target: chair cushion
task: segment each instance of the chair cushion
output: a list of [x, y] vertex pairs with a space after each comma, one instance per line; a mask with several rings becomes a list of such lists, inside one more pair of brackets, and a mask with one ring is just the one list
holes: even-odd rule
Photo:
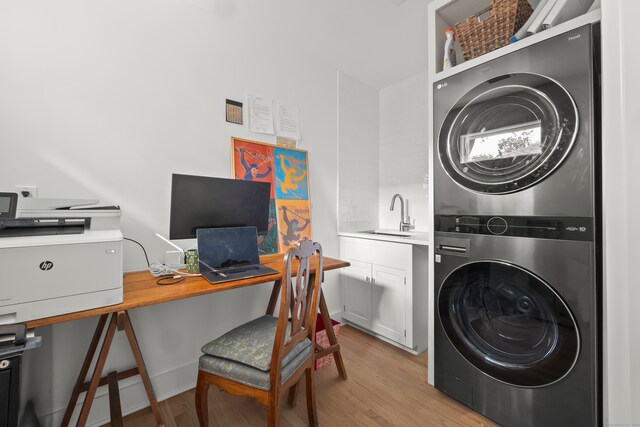
[[[263, 390], [269, 390], [270, 386], [270, 373], [242, 363], [206, 354], [203, 354], [199, 360], [199, 369], [228, 379], [237, 382]], [[301, 365], [310, 357], [312, 348], [310, 340], [305, 339], [306, 345], [301, 351], [286, 364], [284, 364], [281, 373], [281, 383], [284, 383], [297, 369]]]
[[[206, 344], [202, 347], [202, 352], [210, 356], [226, 359], [232, 362], [239, 362], [250, 367], [258, 369], [265, 372], [269, 371], [278, 318], [270, 315], [265, 315], [242, 325], [232, 330], [213, 341]], [[283, 367], [287, 365], [301, 352], [312, 343], [308, 338], [296, 344], [283, 360]], [[290, 328], [290, 323], [285, 333], [289, 334]]]

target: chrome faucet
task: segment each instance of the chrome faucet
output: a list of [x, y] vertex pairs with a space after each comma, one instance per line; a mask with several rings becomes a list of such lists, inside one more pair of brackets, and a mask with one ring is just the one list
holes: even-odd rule
[[409, 231], [412, 227], [412, 226], [408, 212], [405, 219], [405, 203], [403, 197], [399, 194], [395, 194], [392, 198], [390, 208], [391, 211], [393, 211], [396, 198], [400, 198], [401, 208], [401, 218], [399, 226], [399, 231]]

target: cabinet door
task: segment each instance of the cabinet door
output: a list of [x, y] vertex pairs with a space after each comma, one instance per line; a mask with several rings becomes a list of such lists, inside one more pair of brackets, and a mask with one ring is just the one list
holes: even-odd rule
[[343, 317], [348, 320], [366, 328], [371, 328], [371, 264], [354, 260], [347, 260], [351, 263], [350, 267], [343, 269], [341, 276], [341, 280], [343, 291]]
[[373, 274], [372, 293], [373, 305], [372, 330], [375, 332], [401, 344], [405, 344], [405, 317], [406, 313], [405, 302], [405, 292], [406, 270], [377, 265], [373, 265], [372, 270]]

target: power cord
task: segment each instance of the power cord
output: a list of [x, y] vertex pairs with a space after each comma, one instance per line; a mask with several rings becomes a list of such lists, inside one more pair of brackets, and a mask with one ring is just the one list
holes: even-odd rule
[[185, 280], [185, 277], [178, 275], [174, 276], [168, 276], [159, 278], [156, 282], [157, 285], [171, 285], [179, 283]]
[[156, 283], [159, 285], [167, 285], [176, 284], [183, 281], [187, 277], [198, 277], [202, 275], [200, 274], [187, 273], [176, 269], [174, 269], [164, 264], [157, 262], [150, 263], [147, 253], [143, 245], [137, 241], [123, 236], [124, 240], [130, 241], [139, 245], [143, 252], [146, 260], [149, 272], [155, 277], [159, 277]]
[[202, 274], [193, 273], [189, 273], [183, 272], [177, 269], [172, 268], [164, 264], [158, 262], [154, 262], [149, 266], [149, 270], [152, 275], [156, 277], [159, 276], [164, 276], [176, 273], [182, 276], [187, 277], [198, 277]]
[[150, 264], [148, 256], [146, 251], [143, 245], [137, 241], [126, 237], [123, 237], [124, 240], [127, 240], [132, 242], [135, 243], [140, 246], [144, 254], [147, 263], [148, 269], [150, 266]]

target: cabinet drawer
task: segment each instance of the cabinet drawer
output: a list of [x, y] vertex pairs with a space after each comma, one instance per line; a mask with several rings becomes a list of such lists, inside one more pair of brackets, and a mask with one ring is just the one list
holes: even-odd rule
[[355, 238], [341, 237], [341, 258], [352, 259], [374, 264], [410, 270], [412, 263], [412, 245], [408, 244], [397, 243]]

